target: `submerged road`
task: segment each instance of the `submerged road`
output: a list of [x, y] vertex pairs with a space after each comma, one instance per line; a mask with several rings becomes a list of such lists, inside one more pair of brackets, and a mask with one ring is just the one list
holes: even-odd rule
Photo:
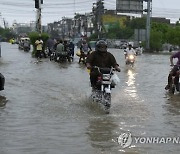
[[[6, 77], [5, 90], [0, 92], [0, 154], [117, 154], [121, 153], [134, 154], [179, 154], [179, 144], [170, 142], [166, 143], [145, 143], [145, 137], [171, 137], [178, 137], [180, 128], [180, 95], [176, 94], [173, 96], [167, 93], [164, 89], [167, 82], [167, 77], [170, 68], [169, 63], [169, 55], [164, 55], [146, 54], [139, 56], [133, 69], [125, 66], [123, 51], [118, 49], [108, 49], [116, 58], [121, 68], [121, 72], [117, 74], [121, 81], [112, 92], [112, 105], [110, 114], [106, 114], [95, 104], [89, 101], [91, 90], [89, 84], [89, 76], [86, 69], [83, 65], [78, 64], [78, 58], [76, 55], [74, 62], [70, 63], [60, 64], [44, 59], [42, 63], [34, 64], [35, 59], [31, 57], [31, 53], [27, 53], [21, 50], [18, 50], [18, 46], [7, 43], [1, 43], [2, 56], [0, 59], [0, 72]], [[131, 132], [133, 141], [129, 147], [124, 148], [117, 142], [117, 138], [123, 133]], [[135, 137], [141, 138], [140, 142], [136, 143]]]

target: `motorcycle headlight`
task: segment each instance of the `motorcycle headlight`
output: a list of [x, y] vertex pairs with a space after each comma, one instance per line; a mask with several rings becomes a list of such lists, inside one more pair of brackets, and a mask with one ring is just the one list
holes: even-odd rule
[[130, 54], [129, 59], [133, 60], [131, 59], [134, 59], [134, 57], [135, 56], [131, 55]]
[[111, 78], [110, 74], [103, 74], [103, 80], [110, 80], [110, 76]]

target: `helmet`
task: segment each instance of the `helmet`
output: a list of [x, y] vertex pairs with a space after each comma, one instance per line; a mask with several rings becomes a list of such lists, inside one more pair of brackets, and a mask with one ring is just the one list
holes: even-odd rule
[[132, 47], [132, 44], [128, 44], [129, 47]]
[[96, 44], [96, 50], [102, 52], [106, 52], [107, 50], [107, 43], [103, 40], [99, 40]]

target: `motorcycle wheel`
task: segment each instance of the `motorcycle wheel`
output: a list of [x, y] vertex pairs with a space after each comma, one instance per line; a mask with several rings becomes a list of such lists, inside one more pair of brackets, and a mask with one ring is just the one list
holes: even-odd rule
[[104, 93], [104, 98], [103, 102], [104, 100], [104, 105], [105, 113], [109, 114], [110, 113], [111, 101], [111, 94], [107, 93]]
[[73, 60], [73, 58], [71, 57], [66, 58], [68, 59], [68, 62], [72, 62]]

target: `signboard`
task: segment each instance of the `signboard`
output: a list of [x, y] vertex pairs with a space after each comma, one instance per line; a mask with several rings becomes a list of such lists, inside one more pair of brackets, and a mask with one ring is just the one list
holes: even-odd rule
[[143, 13], [143, 0], [116, 0], [116, 8], [117, 12], [122, 13], [133, 13], [131, 14], [138, 13]]

